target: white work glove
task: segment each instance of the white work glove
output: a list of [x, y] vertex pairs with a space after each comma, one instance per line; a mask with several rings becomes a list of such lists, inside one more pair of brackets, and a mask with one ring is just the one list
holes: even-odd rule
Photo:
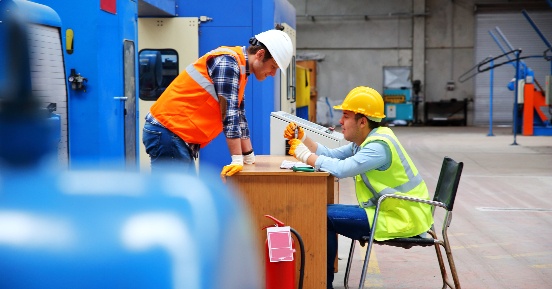
[[299, 139], [293, 139], [288, 142], [290, 145], [289, 154], [292, 155], [298, 160], [306, 164], [309, 157], [312, 153], [308, 148], [308, 147], [303, 144]]
[[254, 164], [255, 162], [255, 155], [253, 151], [250, 151], [252, 152], [246, 155], [243, 155], [243, 160], [244, 164]]
[[242, 155], [233, 155], [231, 156], [232, 160], [231, 164], [224, 166], [221, 172], [221, 177], [225, 182], [225, 177], [227, 176], [231, 176], [240, 171], [243, 169], [244, 159]]
[[[296, 124], [294, 122], [290, 122], [286, 128], [284, 132], [284, 137], [290, 140], [296, 138], [304, 142], [306, 138], [306, 134], [304, 130]], [[295, 131], [297, 128], [297, 136], [295, 136]]]

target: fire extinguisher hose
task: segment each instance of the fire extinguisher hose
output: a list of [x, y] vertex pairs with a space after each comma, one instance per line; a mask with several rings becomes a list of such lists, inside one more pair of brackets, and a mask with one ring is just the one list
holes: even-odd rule
[[298, 241], [300, 246], [301, 260], [300, 268], [300, 272], [298, 288], [301, 289], [303, 288], [304, 271], [305, 265], [305, 255], [304, 244], [302, 239], [298, 232], [294, 229], [290, 227], [290, 231], [294, 234]]

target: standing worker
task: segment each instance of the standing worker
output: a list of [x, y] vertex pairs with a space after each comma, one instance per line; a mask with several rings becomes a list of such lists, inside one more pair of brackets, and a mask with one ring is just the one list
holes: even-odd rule
[[[370, 234], [378, 196], [385, 194], [400, 194], [419, 198], [430, 199], [426, 185], [412, 161], [390, 128], [381, 126], [380, 122], [384, 117], [384, 103], [380, 94], [375, 89], [360, 86], [351, 90], [341, 105], [333, 107], [344, 111], [340, 121], [344, 138], [352, 143], [333, 149], [329, 149], [307, 137], [305, 131], [298, 127], [298, 133], [295, 137], [296, 123], [290, 123], [284, 132], [284, 137], [290, 139], [290, 153], [300, 161], [311, 165], [317, 170], [326, 171], [339, 178], [354, 177], [357, 200], [359, 205], [332, 204], [327, 206], [327, 288], [331, 288], [334, 277], [334, 262], [337, 252], [337, 233], [355, 240]], [[433, 223], [430, 205], [389, 199], [380, 210], [381, 218], [375, 233], [375, 240], [383, 240], [400, 237], [408, 237], [420, 235], [426, 232]]]
[[244, 164], [253, 164], [255, 160], [248, 124], [245, 113], [244, 92], [249, 74], [253, 73], [259, 82], [275, 74], [279, 67], [284, 75], [293, 55], [293, 46], [290, 38], [285, 32], [278, 30], [268, 30], [257, 35], [249, 40], [250, 46], [220, 47], [207, 53], [191, 64], [177, 76], [153, 105], [146, 117], [146, 122], [143, 129], [143, 144], [150, 157], [152, 172], [160, 165], [171, 164], [181, 166], [185, 172], [195, 171], [194, 161], [198, 156], [199, 150], [215, 138], [220, 132], [224, 131], [232, 161], [229, 165], [224, 166], [221, 173], [222, 179], [242, 170]]

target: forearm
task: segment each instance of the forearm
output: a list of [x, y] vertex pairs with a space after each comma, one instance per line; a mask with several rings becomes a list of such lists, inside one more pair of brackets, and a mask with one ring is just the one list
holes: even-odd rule
[[231, 155], [242, 155], [242, 143], [241, 139], [237, 138], [226, 138], [227, 143], [229, 151]]
[[241, 152], [244, 153], [251, 152], [253, 149], [252, 144], [250, 138], [246, 138], [248, 139], [240, 139], [241, 145]]
[[310, 151], [314, 153], [316, 152], [318, 147], [318, 143], [314, 141], [310, 138], [307, 136], [304, 141], [303, 143], [308, 147]]
[[309, 166], [315, 167], [316, 160], [318, 159], [318, 155], [317, 155], [314, 153], [312, 153], [308, 158], [306, 164], [311, 165]]

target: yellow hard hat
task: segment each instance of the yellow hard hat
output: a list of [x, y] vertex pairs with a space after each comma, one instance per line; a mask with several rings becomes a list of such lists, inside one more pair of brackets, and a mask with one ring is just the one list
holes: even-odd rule
[[366, 116], [371, 120], [378, 122], [385, 118], [384, 111], [384, 102], [382, 97], [375, 89], [368, 87], [364, 86], [360, 86], [351, 90], [346, 97], [341, 105], [334, 106], [334, 109], [341, 110], [346, 110], [351, 111], [362, 114]]

